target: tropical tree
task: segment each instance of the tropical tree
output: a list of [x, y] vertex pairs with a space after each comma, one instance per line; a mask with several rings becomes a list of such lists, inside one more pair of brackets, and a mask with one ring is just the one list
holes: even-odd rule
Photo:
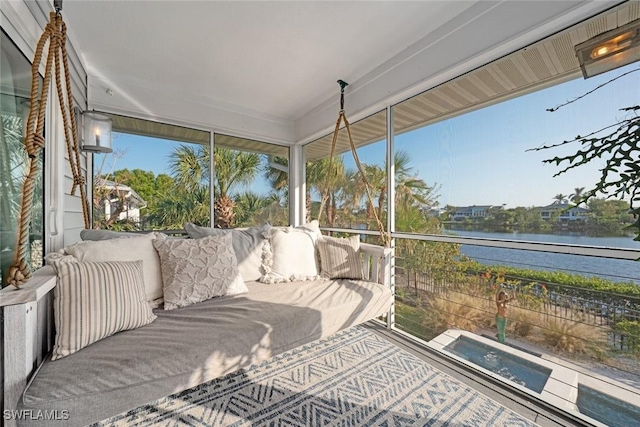
[[561, 193], [554, 195], [555, 204], [556, 203], [561, 204], [567, 200], [567, 196]]
[[[215, 227], [228, 228], [233, 226], [235, 204], [230, 193], [234, 188], [250, 183], [255, 177], [260, 167], [260, 158], [259, 154], [216, 147], [214, 151], [214, 163], [215, 169], [214, 188], [215, 200], [214, 207]], [[181, 145], [170, 155], [170, 167], [178, 189], [183, 190], [188, 194], [196, 190], [201, 190], [200, 194], [204, 194], [208, 191], [210, 155], [209, 147], [196, 145]], [[206, 200], [206, 206], [208, 210], [208, 197], [200, 200]]]
[[[554, 164], [562, 167], [554, 176], [562, 175], [570, 170], [590, 163], [594, 161], [600, 162], [604, 160], [604, 167], [599, 168], [601, 178], [581, 198], [580, 203], [586, 203], [600, 195], [613, 199], [622, 199], [627, 198], [630, 202], [630, 208], [635, 220], [633, 226], [636, 231], [635, 240], [640, 241], [640, 182], [640, 131], [640, 105], [637, 104], [619, 109], [623, 118], [616, 117], [615, 122], [608, 126], [579, 135], [574, 138], [554, 144], [545, 145], [531, 150], [537, 151], [569, 146], [577, 146], [576, 152], [570, 154], [557, 156], [543, 160], [543, 163]], [[582, 100], [616, 80], [640, 71], [640, 68], [635, 68], [617, 76], [587, 92], [547, 111], [554, 112], [569, 105]], [[630, 86], [636, 87], [638, 83], [634, 83]]]
[[[306, 184], [307, 192], [306, 196], [307, 212], [307, 218], [308, 222], [312, 218], [311, 207], [311, 193], [315, 192], [321, 197], [327, 196], [324, 208], [328, 225], [331, 226], [335, 225], [338, 197], [340, 192], [340, 188], [347, 182], [344, 161], [341, 157], [335, 157], [332, 162], [328, 158], [316, 160], [312, 162], [307, 162], [306, 167]], [[329, 174], [329, 166], [331, 164], [331, 174]], [[315, 216], [317, 218], [317, 211]]]
[[274, 202], [274, 198], [258, 194], [254, 192], [242, 192], [235, 197], [235, 218], [234, 216], [235, 226], [242, 226], [251, 225], [255, 216], [259, 214], [270, 205]]
[[153, 209], [146, 218], [150, 227], [157, 229], [182, 229], [184, 222], [191, 222], [203, 226], [208, 226], [210, 216], [209, 203], [209, 192], [208, 188], [204, 186], [200, 186], [187, 193], [182, 191], [180, 192], [175, 191], [158, 200]]
[[585, 187], [575, 187], [574, 192], [569, 198], [572, 202], [576, 203], [576, 204], [580, 202], [583, 196], [583, 193], [585, 189]]

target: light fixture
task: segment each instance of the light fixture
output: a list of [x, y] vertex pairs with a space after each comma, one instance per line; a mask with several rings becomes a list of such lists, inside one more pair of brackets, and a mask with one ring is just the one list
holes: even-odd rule
[[611, 31], [606, 32], [576, 46], [576, 52], [584, 78], [588, 78], [640, 60], [640, 20], [637, 20]]
[[82, 119], [82, 125], [83, 133], [81, 141], [81, 149], [84, 151], [98, 153], [112, 153], [111, 141], [112, 119], [106, 115], [97, 113], [93, 111], [85, 111], [81, 113]]

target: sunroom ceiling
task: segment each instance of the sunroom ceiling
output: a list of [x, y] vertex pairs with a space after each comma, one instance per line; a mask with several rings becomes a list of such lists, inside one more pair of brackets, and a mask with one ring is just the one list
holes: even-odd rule
[[[484, 106], [491, 104], [574, 77], [582, 77], [574, 46], [605, 32], [609, 31], [633, 21], [640, 19], [640, 2], [632, 2], [570, 28], [449, 81], [394, 106], [394, 132], [398, 134]], [[356, 146], [362, 146], [384, 139], [386, 135], [386, 115], [381, 113], [369, 117], [352, 125], [352, 135]], [[308, 161], [329, 156], [333, 134], [330, 134], [307, 145], [306, 152]], [[336, 146], [336, 153], [344, 153], [350, 149], [348, 137], [346, 131], [341, 131]]]
[[[338, 90], [336, 80], [340, 78], [352, 83], [348, 89], [350, 111], [360, 117], [374, 112], [365, 110], [395, 96], [418, 93], [421, 87], [459, 69], [458, 75], [473, 68], [475, 61], [489, 61], [620, 2], [558, 1], [541, 3], [537, 1], [357, 1], [337, 2], [314, 1], [264, 2], [224, 1], [108, 1], [66, 0], [63, 11], [72, 42], [86, 64], [89, 86], [89, 107], [111, 113], [129, 115], [242, 137], [285, 144], [309, 141], [315, 135], [321, 136], [334, 120]], [[462, 84], [447, 104], [437, 99], [438, 111], [459, 107], [469, 100], [473, 103], [502, 90], [488, 78], [469, 87]], [[523, 67], [525, 81], [546, 76], [533, 56]], [[502, 68], [495, 80], [510, 89], [521, 82]], [[550, 53], [543, 67], [561, 72]], [[560, 65], [573, 51], [558, 52]]]

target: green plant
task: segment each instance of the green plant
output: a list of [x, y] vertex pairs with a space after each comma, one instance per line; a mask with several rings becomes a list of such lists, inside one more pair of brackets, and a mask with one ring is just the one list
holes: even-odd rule
[[632, 321], [626, 319], [616, 322], [614, 327], [614, 331], [624, 336], [624, 344], [627, 350], [632, 353], [640, 355], [640, 322], [636, 320]]
[[573, 354], [583, 354], [594, 358], [601, 361], [606, 358], [606, 335], [604, 331], [591, 325], [579, 322], [563, 319], [554, 318], [547, 321], [543, 327], [542, 332], [544, 343], [558, 350]]

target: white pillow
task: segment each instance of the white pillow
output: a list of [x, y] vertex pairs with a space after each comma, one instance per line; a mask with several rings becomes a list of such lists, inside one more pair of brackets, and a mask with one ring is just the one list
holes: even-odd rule
[[269, 240], [265, 246], [265, 252], [263, 266], [265, 273], [259, 280], [265, 283], [272, 283], [293, 281], [314, 280], [319, 278], [315, 244], [319, 234], [298, 228], [289, 227], [284, 229], [274, 228], [268, 232]]
[[52, 361], [74, 353], [95, 342], [121, 331], [137, 328], [150, 323], [156, 318], [146, 300], [144, 290], [142, 260], [132, 262], [55, 262], [51, 264], [56, 271], [58, 279], [54, 292], [54, 318], [56, 333], [55, 342], [52, 353]]
[[249, 292], [238, 270], [236, 258], [232, 245], [232, 237], [229, 232], [220, 236], [209, 236], [198, 239], [156, 239], [153, 243], [156, 248], [161, 259], [162, 276], [164, 285], [164, 309], [169, 310], [190, 305], [222, 295], [234, 295]]
[[153, 240], [159, 237], [159, 233], [150, 233], [133, 237], [123, 237], [109, 240], [80, 242], [64, 248], [65, 254], [71, 255], [82, 262], [117, 261], [132, 261], [141, 260], [143, 264], [143, 276], [147, 301], [151, 302], [163, 297], [162, 277], [160, 267], [160, 259], [153, 245]]

